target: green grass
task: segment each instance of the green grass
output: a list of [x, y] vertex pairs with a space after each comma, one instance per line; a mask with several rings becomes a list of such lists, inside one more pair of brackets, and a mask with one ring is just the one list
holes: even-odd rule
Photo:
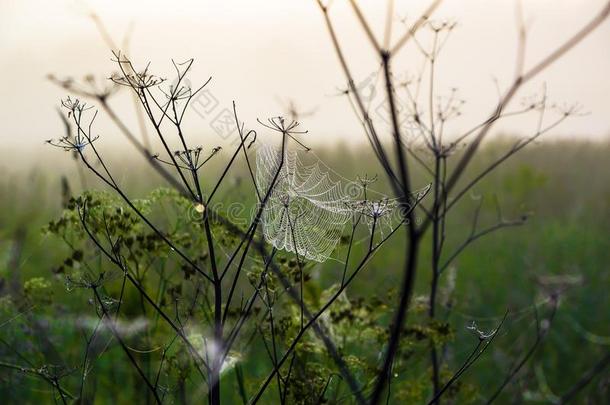
[[[492, 225], [496, 218], [496, 197], [506, 218], [512, 218], [524, 212], [533, 214], [525, 225], [498, 231], [474, 243], [455, 261], [456, 283], [454, 310], [441, 312], [455, 329], [456, 341], [449, 355], [451, 366], [456, 367], [473, 345], [473, 338], [465, 328], [469, 321], [479, 318], [482, 329], [492, 329], [508, 308], [511, 315], [491, 348], [476, 366], [463, 376], [463, 381], [475, 386], [483, 399], [498, 385], [512, 360], [530, 346], [536, 333], [533, 303], [544, 301], [546, 296], [537, 282], [539, 276], [568, 275], [581, 277], [582, 282], [561, 294], [558, 312], [547, 339], [510, 389], [520, 392], [540, 390], [537, 378], [543, 374], [552, 392], [561, 394], [608, 349], [610, 342], [610, 298], [607, 290], [610, 285], [610, 159], [610, 146], [606, 143], [559, 142], [541, 144], [525, 150], [475, 187], [473, 197], [484, 197], [480, 226]], [[61, 210], [60, 175], [67, 175], [74, 192], [79, 191], [76, 168], [64, 162], [49, 168], [42, 163], [27, 171], [2, 170], [0, 177], [0, 295], [7, 296], [12, 285], [20, 285], [36, 276], [52, 279], [51, 269], [58, 265], [67, 251], [61, 241], [42, 234], [41, 229], [47, 222], [58, 217]], [[52, 300], [60, 306], [28, 308], [22, 316], [44, 320], [39, 336], [23, 335], [24, 342], [44, 351], [46, 338], [60, 345], [62, 353], [82, 350], [72, 317], [88, 310], [84, 294], [66, 291], [59, 280], [54, 280]], [[403, 254], [400, 235], [377, 256], [348, 291], [350, 297], [381, 295], [398, 284]], [[132, 375], [113, 366], [112, 356], [103, 356], [96, 364], [98, 391], [109, 393], [102, 403], [123, 403], [132, 398], [135, 382]], [[357, 174], [383, 174], [367, 149], [327, 149], [316, 153], [330, 166], [344, 177], [353, 178]], [[14, 402], [50, 402], [49, 385], [35, 378], [19, 376], [16, 372], [0, 368], [0, 396]], [[140, 197], [162, 182], [150, 170], [132, 161], [126, 167], [118, 157], [111, 166], [117, 169], [132, 197]], [[467, 196], [456, 207], [449, 221], [446, 252], [450, 252], [468, 235], [477, 201]], [[429, 242], [425, 240], [419, 267], [416, 295], [426, 294], [429, 281]], [[486, 146], [468, 174], [472, 175], [506, 147], [508, 141], [499, 140]], [[332, 260], [317, 267], [314, 276], [323, 286], [335, 281], [342, 267]], [[227, 200], [254, 201], [240, 182], [230, 183], [223, 192]], [[0, 318], [0, 337], [7, 342], [22, 334], [16, 321]], [[262, 376], [269, 367], [262, 352], [255, 352], [242, 364]], [[598, 398], [599, 385], [597, 379], [583, 395]], [[224, 384], [225, 395], [236, 395], [235, 386]], [[15, 253], [21, 231], [25, 234], [21, 252]], [[87, 178], [89, 186], [102, 187], [92, 178]], [[539, 308], [542, 317], [549, 310], [542, 304]], [[0, 357], [10, 351], [7, 347], [0, 347]], [[509, 397], [502, 397], [499, 403], [510, 403]], [[597, 341], [581, 329], [601, 338]], [[375, 187], [384, 191], [384, 181]], [[117, 358], [122, 355], [118, 349], [114, 349]], [[246, 175], [242, 167], [237, 176]]]

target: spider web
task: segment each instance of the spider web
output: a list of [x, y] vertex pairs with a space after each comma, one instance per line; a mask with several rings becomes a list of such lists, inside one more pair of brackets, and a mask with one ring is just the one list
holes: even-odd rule
[[261, 195], [265, 195], [271, 186], [276, 175], [277, 177], [262, 214], [263, 233], [266, 241], [278, 249], [293, 252], [302, 257], [320, 262], [326, 261], [335, 249], [346, 223], [351, 217], [350, 211], [346, 209], [346, 198], [339, 182], [334, 182], [325, 171], [321, 169], [319, 162], [306, 166], [300, 160], [296, 152], [285, 151], [283, 164], [281, 149], [266, 145], [258, 148], [256, 160], [256, 179]]
[[381, 200], [357, 200], [350, 202], [350, 207], [355, 214], [359, 215], [361, 221], [366, 224], [369, 230], [372, 234], [376, 234], [382, 238], [391, 233], [401, 223], [402, 215], [400, 207], [397, 199], [391, 199], [385, 198]]
[[421, 189], [415, 190], [408, 195], [406, 203], [402, 204], [398, 198], [389, 198], [385, 197], [379, 200], [353, 200], [346, 202], [354, 214], [360, 215], [360, 217], [368, 227], [370, 232], [377, 235], [382, 239], [395, 231], [397, 227], [405, 223], [405, 214], [412, 210], [426, 195], [430, 189], [431, 185], [429, 184]]

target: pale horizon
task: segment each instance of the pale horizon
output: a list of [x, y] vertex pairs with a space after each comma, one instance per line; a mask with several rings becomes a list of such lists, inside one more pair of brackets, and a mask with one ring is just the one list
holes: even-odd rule
[[[233, 100], [237, 103], [240, 118], [253, 128], [257, 128], [256, 119], [283, 114], [290, 99], [303, 110], [315, 113], [302, 118], [302, 127], [309, 130], [308, 140], [314, 144], [363, 143], [366, 139], [345, 97], [336, 96], [345, 81], [321, 15], [314, 0], [292, 1], [179, 1], [167, 6], [162, 1], [121, 3], [117, 1], [50, 1], [27, 0], [2, 2], [0, 9], [1, 86], [3, 90], [1, 136], [6, 150], [27, 150], [37, 154], [45, 139], [62, 135], [63, 128], [55, 110], [60, 100], [70, 94], [47, 81], [46, 74], [81, 77], [92, 72], [98, 79], [108, 77], [115, 69], [110, 52], [89, 14], [96, 13], [119, 44], [130, 31], [129, 55], [138, 67], [150, 61], [152, 70], [166, 76], [171, 72], [171, 60], [196, 59], [190, 81], [195, 85], [213, 77], [207, 88], [219, 102], [219, 108], [230, 107]], [[432, 20], [448, 19], [458, 24], [439, 59], [436, 86], [442, 96], [455, 86], [466, 101], [462, 118], [448, 131], [457, 133], [484, 119], [498, 100], [495, 79], [504, 90], [512, 77], [517, 44], [515, 1], [463, 1], [445, 1]], [[570, 119], [545, 136], [546, 140], [579, 138], [606, 140], [610, 135], [610, 82], [606, 76], [610, 69], [610, 24], [603, 24], [600, 28], [521, 91], [517, 101], [546, 85], [550, 100], [559, 104], [580, 103], [584, 114]], [[530, 66], [571, 35], [599, 10], [601, 1], [555, 1], [538, 0], [522, 2], [529, 34], [526, 66]], [[346, 1], [335, 1], [330, 12], [357, 82], [376, 72], [377, 61]], [[196, 143], [211, 145], [224, 142], [209, 127], [210, 118], [191, 113], [186, 127]], [[404, 29], [399, 20], [406, 16], [409, 21], [419, 14], [425, 2], [397, 1], [395, 8], [394, 39]], [[395, 75], [416, 71], [419, 61], [415, 46], [411, 45], [402, 51], [395, 63]], [[498, 124], [493, 133], [527, 134], [533, 130], [533, 119], [513, 119]], [[128, 123], [134, 125], [133, 107], [125, 90], [110, 101]], [[384, 7], [374, 7], [374, 1], [360, 1], [380, 37], [384, 22]], [[122, 142], [120, 135], [101, 112], [96, 130], [111, 144]]]

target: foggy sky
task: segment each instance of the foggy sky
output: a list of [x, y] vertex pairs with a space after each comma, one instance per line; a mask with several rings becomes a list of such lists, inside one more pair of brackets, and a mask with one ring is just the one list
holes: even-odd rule
[[[0, 0], [0, 86], [3, 96], [0, 102], [0, 136], [4, 150], [25, 149], [34, 153], [42, 147], [42, 140], [62, 135], [62, 126], [55, 109], [61, 99], [69, 94], [45, 80], [47, 74], [81, 77], [90, 72], [100, 78], [108, 77], [115, 69], [110, 52], [88, 14], [95, 11], [119, 44], [131, 27], [129, 50], [131, 59], [140, 67], [150, 61], [153, 69], [164, 75], [171, 73], [171, 58], [181, 61], [193, 57], [196, 61], [191, 79], [193, 85], [213, 76], [208, 90], [218, 101], [220, 108], [229, 107], [234, 99], [246, 125], [256, 128], [255, 119], [278, 115], [285, 111], [286, 100], [291, 99], [304, 110], [315, 110], [315, 114], [302, 120], [311, 142], [362, 142], [366, 139], [345, 98], [336, 96], [339, 88], [345, 87], [345, 80], [330, 42], [321, 14], [313, 0], [219, 0], [143, 1]], [[433, 19], [457, 21], [458, 25], [440, 56], [436, 87], [440, 96], [448, 94], [450, 88], [457, 87], [465, 100], [464, 115], [450, 130], [463, 130], [483, 119], [491, 111], [498, 96], [494, 79], [503, 90], [509, 85], [514, 70], [517, 41], [514, 0], [446, 0]], [[579, 102], [587, 114], [565, 123], [546, 137], [576, 137], [607, 138], [610, 132], [610, 25], [608, 21], [562, 60], [524, 88], [521, 95], [526, 96], [546, 85], [550, 99], [560, 104]], [[527, 67], [546, 55], [587, 21], [603, 5], [601, 0], [524, 0], [524, 14], [528, 30]], [[357, 81], [365, 79], [378, 69], [378, 61], [345, 0], [334, 0], [331, 15]], [[191, 114], [186, 126], [193, 142], [208, 145], [222, 142], [209, 126], [212, 117]], [[394, 39], [406, 28], [399, 19], [414, 20], [426, 2], [398, 0], [395, 7]], [[412, 43], [398, 55], [393, 72], [399, 75], [417, 71], [421, 59]], [[378, 36], [382, 36], [385, 14], [385, 2], [360, 0], [362, 6]], [[495, 131], [526, 134], [532, 131], [532, 119], [514, 119], [501, 124]], [[110, 102], [128, 122], [134, 124], [130, 100], [125, 91]], [[96, 130], [110, 143], [119, 142], [120, 136], [102, 115]]]

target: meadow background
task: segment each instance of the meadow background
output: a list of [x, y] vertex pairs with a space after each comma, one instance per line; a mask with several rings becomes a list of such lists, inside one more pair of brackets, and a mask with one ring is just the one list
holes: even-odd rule
[[[468, 235], [478, 197], [485, 197], [480, 225], [492, 224], [496, 218], [495, 197], [507, 219], [525, 212], [532, 214], [527, 223], [519, 227], [500, 230], [476, 242], [455, 262], [456, 278], [455, 303], [447, 319], [455, 329], [456, 347], [465, 351], [452, 354], [458, 359], [469, 351], [473, 336], [465, 328], [474, 319], [481, 327], [492, 328], [509, 308], [510, 316], [493, 346], [477, 365], [463, 377], [463, 381], [476, 387], [478, 398], [485, 398], [503, 375], [505, 361], [529, 348], [535, 337], [534, 303], [544, 315], [548, 293], [540, 283], [541, 278], [553, 276], [569, 280], [560, 296], [560, 304], [549, 335], [508, 391], [520, 393], [518, 398], [501, 397], [500, 403], [518, 402], [549, 403], [553, 396], [570, 386], [606, 352], [610, 343], [610, 297], [606, 290], [610, 284], [608, 233], [610, 218], [610, 143], [602, 141], [554, 141], [548, 138], [517, 155], [476, 187], [473, 196], [462, 201], [452, 217], [449, 246], [456, 246]], [[0, 199], [0, 277], [3, 300], [14, 293], [21, 294], [28, 281], [40, 277], [51, 284], [41, 291], [52, 299], [18, 310], [5, 304], [0, 321], [0, 336], [3, 342], [16, 341], [24, 347], [53, 347], [63, 359], [78, 359], [82, 352], [82, 336], [76, 320], [91, 312], [86, 295], [66, 289], [64, 277], [52, 274], [68, 252], [62, 241], [43, 233], [42, 227], [60, 215], [65, 188], [61, 179], [66, 177], [72, 194], [77, 194], [82, 187], [74, 162], [66, 154], [61, 162], [40, 162], [26, 170], [15, 171], [9, 166], [2, 169]], [[398, 237], [371, 264], [349, 290], [350, 299], [375, 295], [384, 296], [398, 281], [402, 253]], [[100, 403], [123, 402], [138, 396], [134, 372], [116, 367], [123, 354], [118, 346], [113, 346], [97, 361], [93, 375], [96, 389], [110, 394], [99, 397]], [[348, 179], [359, 174], [380, 172], [368, 149], [338, 145], [313, 148], [318, 157]], [[109, 157], [131, 197], [138, 198], [164, 183], [131, 153], [126, 151]], [[2, 369], [0, 373], [0, 392], [2, 397], [27, 403], [50, 400], [49, 385], [40, 379]], [[494, 159], [509, 143], [511, 137], [502, 137], [485, 145], [472, 170]], [[241, 366], [251, 371], [265, 373], [264, 353], [259, 346], [244, 355]], [[316, 267], [312, 275], [323, 285], [336, 278], [341, 266], [331, 260]], [[239, 177], [246, 174], [239, 170], [224, 195], [244, 202], [253, 197], [240, 188]], [[608, 375], [606, 371], [584, 392], [599, 398], [607, 393]], [[425, 291], [428, 282], [427, 261], [425, 253], [420, 263], [417, 291]], [[238, 400], [235, 382], [223, 384], [223, 394]], [[21, 322], [30, 320], [39, 326], [38, 334], [27, 333]], [[103, 188], [95, 179], [84, 176], [88, 188]], [[13, 358], [8, 347], [1, 347], [0, 352]], [[375, 187], [383, 192], [383, 181]], [[428, 361], [422, 352], [422, 358], [413, 361]], [[218, 162], [228, 157], [224, 152]]]
[[[196, 59], [191, 83], [203, 83], [212, 75], [211, 92], [221, 109], [235, 100], [244, 122], [285, 113], [296, 105], [303, 112], [302, 127], [311, 131], [306, 140], [313, 149], [310, 160], [319, 159], [332, 170], [331, 177], [345, 183], [362, 174], [381, 176], [373, 188], [383, 194], [392, 194], [346, 99], [339, 96], [346, 84], [314, 0], [306, 0], [183, 0], [169, 6], [163, 0], [86, 1], [0, 0], [0, 184], [0, 401], [10, 403], [51, 403], [53, 394], [48, 382], [21, 368], [58, 364], [80, 367], [87, 323], [95, 308], [86, 292], [67, 287], [63, 276], [55, 272], [70, 252], [65, 243], [43, 229], [59, 217], [68, 198], [104, 186], [84, 170], [72, 156], [42, 143], [65, 134], [56, 110], [60, 100], [70, 93], [47, 80], [50, 73], [61, 79], [95, 77], [99, 84], [116, 69], [109, 50], [123, 48], [139, 67], [151, 61], [154, 72], [167, 77], [173, 73], [170, 60]], [[559, 290], [559, 304], [548, 335], [496, 403], [505, 404], [551, 404], [608, 353], [610, 342], [610, 113], [610, 24], [604, 24], [539, 78], [526, 85], [517, 99], [548, 89], [549, 101], [561, 105], [581, 104], [580, 112], [508, 160], [482, 181], [451, 211], [446, 252], [451, 251], [468, 237], [477, 205], [483, 198], [480, 226], [495, 224], [498, 204], [506, 220], [528, 215], [525, 225], [499, 230], [475, 242], [464, 251], [441, 281], [443, 291], [455, 283], [451, 310], [441, 307], [438, 318], [448, 321], [455, 333], [446, 365], [457, 368], [472, 349], [473, 335], [466, 327], [474, 320], [484, 331], [496, 327], [507, 309], [510, 314], [490, 350], [458, 381], [475, 404], [487, 399], [508, 371], [536, 340], [536, 315], [543, 324], [549, 311], [549, 292]], [[467, 103], [447, 133], [458, 134], [485, 118], [498, 100], [497, 86], [503, 87], [512, 80], [517, 39], [513, 1], [464, 0], [446, 0], [436, 18], [459, 22], [439, 60], [436, 89], [445, 97], [456, 86]], [[529, 34], [526, 65], [538, 59], [580, 27], [604, 2], [600, 0], [523, 1]], [[100, 112], [96, 132], [102, 135], [97, 145], [130, 198], [144, 198], [154, 189], [167, 186], [126, 141], [105, 113]], [[97, 360], [87, 383], [98, 404], [143, 403], [144, 388], [115, 343]], [[347, 290], [349, 298], [385, 297], [397, 286], [404, 258], [404, 235], [396, 235]], [[333, 18], [358, 82], [368, 79], [379, 67], [347, 1], [334, 1]], [[471, 178], [535, 128], [536, 118], [516, 118], [500, 121], [462, 178]], [[269, 370], [269, 360], [261, 345], [251, 345], [223, 378], [222, 395], [228, 404], [241, 403], [237, 376], [238, 372], [263, 378]], [[193, 113], [186, 123], [190, 145], [211, 148], [222, 142], [224, 149], [206, 168], [203, 184], [210, 185], [233, 150], [209, 128], [211, 117]], [[238, 201], [248, 207], [255, 202], [242, 164], [222, 187], [222, 201]], [[574, 403], [603, 404], [610, 396], [610, 370], [604, 370], [578, 396]], [[333, 259], [315, 266], [310, 274], [320, 288], [328, 287], [339, 278], [343, 265]], [[428, 234], [419, 263], [415, 301], [420, 303], [429, 289], [430, 246]], [[404, 20], [420, 14], [428, 1], [396, 1], [395, 32], [404, 29]], [[120, 92], [110, 103], [130, 128], [138, 128], [131, 98]], [[378, 35], [382, 34], [385, 11], [378, 0], [361, 0], [361, 5]], [[395, 59], [402, 75], [417, 73], [419, 49], [411, 44]], [[421, 350], [411, 359], [414, 371], [396, 379], [427, 380], [428, 350]], [[182, 402], [199, 403], [204, 396], [190, 379]], [[125, 321], [138, 321], [138, 304], [132, 295]], [[78, 373], [68, 376], [67, 389], [77, 391]], [[254, 391], [260, 380], [253, 378], [246, 389]], [[422, 178], [414, 187], [424, 187], [429, 180]], [[140, 344], [144, 334], [136, 334], [134, 344]], [[333, 256], [340, 257], [345, 253], [342, 246]]]

